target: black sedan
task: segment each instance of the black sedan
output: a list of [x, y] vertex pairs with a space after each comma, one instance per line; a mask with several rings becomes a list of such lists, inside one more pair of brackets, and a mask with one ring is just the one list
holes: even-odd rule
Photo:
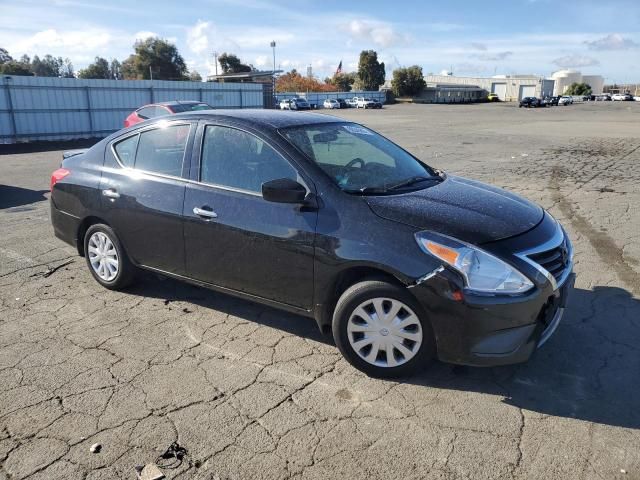
[[499, 365], [525, 361], [557, 329], [572, 282], [572, 246], [562, 226], [539, 206], [504, 190], [445, 173], [424, 164], [403, 149], [368, 128], [327, 115], [304, 113], [241, 110], [192, 112], [144, 122], [111, 135], [88, 150], [69, 152], [51, 178], [51, 218], [56, 236], [76, 247], [96, 281], [108, 289], [122, 289], [132, 282], [139, 268], [314, 318], [323, 332], [332, 331], [336, 344], [349, 363], [373, 376], [398, 376], [425, 366], [434, 358], [467, 365]]
[[527, 108], [531, 108], [544, 107], [545, 105], [541, 100], [535, 97], [524, 97], [519, 103], [519, 108], [525, 107]]

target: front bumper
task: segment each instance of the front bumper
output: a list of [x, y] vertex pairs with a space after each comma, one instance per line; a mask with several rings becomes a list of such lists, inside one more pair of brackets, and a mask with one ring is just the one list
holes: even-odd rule
[[415, 286], [410, 289], [426, 310], [434, 331], [439, 359], [448, 363], [476, 366], [495, 366], [526, 362], [536, 349], [548, 340], [555, 331], [561, 319], [575, 280], [575, 275], [571, 272], [557, 289], [550, 283], [528, 295], [513, 297], [464, 295], [462, 300], [455, 299], [455, 283], [448, 272], [444, 271], [436, 275], [427, 282]]

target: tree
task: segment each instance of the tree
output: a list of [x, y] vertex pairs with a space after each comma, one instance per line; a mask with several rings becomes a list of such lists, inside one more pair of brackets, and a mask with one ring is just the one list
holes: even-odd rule
[[236, 55], [227, 53], [226, 52], [219, 56], [218, 57], [218, 61], [222, 69], [223, 73], [234, 73], [249, 72], [253, 70], [252, 66], [244, 64], [241, 61]]
[[580, 83], [575, 82], [570, 85], [564, 93], [567, 95], [591, 95], [592, 91], [591, 86], [584, 82]]
[[399, 68], [393, 71], [392, 88], [394, 95], [399, 96], [414, 96], [419, 95], [426, 86], [421, 67], [416, 65], [406, 68]]
[[337, 90], [335, 86], [327, 83], [323, 83], [312, 77], [303, 76], [293, 68], [291, 71], [279, 77], [276, 82], [276, 92], [324, 92], [335, 91]]
[[0, 65], [4, 64], [8, 62], [13, 61], [13, 59], [6, 49], [0, 47]]
[[78, 77], [84, 79], [112, 79], [108, 61], [101, 57], [97, 56], [92, 64], [90, 64], [87, 68], [83, 69], [78, 72]]
[[335, 86], [338, 91], [342, 91], [347, 92], [351, 90], [353, 85], [357, 78], [357, 72], [352, 72], [348, 73], [340, 73], [334, 74], [333, 78], [327, 78], [324, 82]]
[[377, 52], [373, 50], [367, 50], [360, 53], [358, 69], [358, 76], [365, 90], [378, 90], [379, 86], [383, 84], [385, 80], [385, 66], [383, 62], [378, 62], [377, 56]]
[[44, 77], [58, 77], [62, 76], [64, 67], [64, 60], [60, 57], [57, 58], [47, 53], [41, 60], [36, 54], [33, 58], [31, 65], [31, 70], [35, 76]]
[[7, 75], [13, 75], [20, 76], [18, 75], [29, 76], [34, 76], [31, 70], [29, 64], [26, 64], [20, 61], [11, 60], [0, 65], [0, 73]]
[[69, 58], [65, 58], [62, 64], [60, 71], [60, 76], [64, 78], [75, 78], [75, 74], [73, 65]]
[[111, 79], [121, 80], [122, 78], [122, 66], [120, 62], [116, 59], [112, 59], [109, 68], [109, 74]]
[[144, 40], [137, 41], [134, 45], [135, 53], [129, 56], [122, 64], [122, 74], [124, 79], [150, 79], [152, 74], [154, 79], [165, 80], [186, 80], [188, 72], [183, 58], [179, 53], [176, 46], [166, 40], [156, 37], [151, 37]]
[[189, 76], [189, 80], [191, 81], [198, 82], [202, 82], [202, 77], [198, 72], [194, 70], [195, 71], [190, 72]]

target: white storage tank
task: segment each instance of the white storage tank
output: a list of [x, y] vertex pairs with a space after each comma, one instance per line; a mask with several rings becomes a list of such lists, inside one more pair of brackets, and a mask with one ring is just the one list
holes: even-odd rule
[[552, 78], [555, 80], [554, 91], [554, 95], [562, 95], [566, 90], [572, 83], [580, 83], [582, 80], [582, 76], [580, 72], [572, 69], [567, 69], [558, 71], [552, 74]]
[[603, 92], [604, 82], [604, 78], [599, 75], [584, 75], [582, 78], [582, 82], [586, 83], [591, 86], [592, 92], [594, 94], [599, 94]]

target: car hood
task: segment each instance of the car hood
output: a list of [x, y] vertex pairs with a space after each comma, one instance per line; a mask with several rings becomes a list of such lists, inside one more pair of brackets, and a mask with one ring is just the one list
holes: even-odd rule
[[372, 211], [377, 215], [386, 219], [451, 236], [473, 244], [480, 244], [507, 238], [526, 232], [536, 226], [542, 219], [544, 215], [543, 209], [519, 196], [489, 185], [455, 176], [448, 176], [444, 181], [432, 187], [404, 194], [384, 196], [369, 196], [365, 198]]

